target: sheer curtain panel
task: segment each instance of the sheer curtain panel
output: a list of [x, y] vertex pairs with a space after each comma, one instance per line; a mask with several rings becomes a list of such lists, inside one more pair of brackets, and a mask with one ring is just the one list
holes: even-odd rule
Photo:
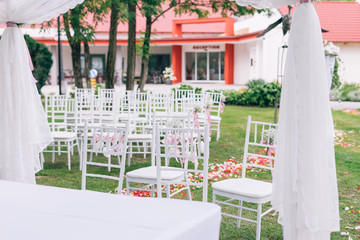
[[35, 173], [41, 169], [39, 158], [39, 154], [47, 145], [53, 141], [40, 98], [32, 74], [27, 47], [22, 33], [17, 24], [38, 24], [55, 17], [82, 2], [84, 0], [0, 0], [0, 24], [7, 22], [7, 27], [2, 36], [0, 43], [0, 158], [0, 179], [5, 180], [30, 183], [35, 183]]
[[[282, 87], [277, 145], [273, 183], [272, 205], [279, 213], [279, 223], [283, 225], [283, 235], [285, 240], [330, 240], [330, 232], [339, 231], [339, 213], [337, 184], [333, 138], [334, 134], [334, 129], [329, 97], [323, 42], [319, 20], [316, 12], [310, 0], [302, 0], [296, 8], [292, 21], [288, 45], [288, 53]], [[239, 5], [251, 5], [256, 8], [277, 7], [294, 4], [294, 0], [235, 0]]]

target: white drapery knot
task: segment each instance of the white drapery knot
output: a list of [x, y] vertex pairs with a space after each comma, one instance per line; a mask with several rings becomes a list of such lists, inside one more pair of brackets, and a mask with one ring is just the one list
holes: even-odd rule
[[15, 22], [9, 21], [7, 22], [6, 23], [7, 27], [18, 27], [18, 26]]

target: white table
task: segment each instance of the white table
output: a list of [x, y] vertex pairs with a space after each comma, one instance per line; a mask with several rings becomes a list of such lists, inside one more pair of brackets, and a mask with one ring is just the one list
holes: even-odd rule
[[138, 239], [157, 239], [162, 240], [179, 239], [183, 240], [196, 239], [218, 239], [221, 217], [219, 206], [210, 203], [194, 202], [182, 200], [158, 199], [127, 197], [112, 194], [59, 188], [35, 185], [0, 181], [0, 239], [7, 240], [21, 240], [26, 239], [33, 240], [66, 240], [77, 239], [96, 240], [119, 239], [123, 240]]

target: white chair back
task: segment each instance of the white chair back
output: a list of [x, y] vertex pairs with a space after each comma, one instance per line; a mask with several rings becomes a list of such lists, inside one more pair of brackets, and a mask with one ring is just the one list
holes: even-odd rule
[[221, 101], [222, 97], [222, 92], [219, 93], [215, 92], [205, 92], [204, 95], [203, 100], [204, 98], [204, 104], [205, 108], [209, 106], [211, 107], [211, 112], [210, 110], [211, 115], [218, 116], [219, 118], [221, 111], [222, 105]]
[[81, 125], [86, 121], [93, 123], [94, 121], [94, 115], [95, 109], [98, 109], [97, 99], [96, 101], [94, 91], [93, 89], [78, 89], [77, 87], [75, 94], [75, 117], [76, 125]]
[[99, 89], [99, 93], [98, 94], [101, 99], [112, 99], [114, 98], [115, 90], [116, 89]]
[[[187, 187], [194, 186], [203, 186], [203, 201], [207, 201], [208, 171], [209, 149], [209, 128], [207, 124], [204, 129], [190, 128], [178, 128], [160, 127], [158, 123], [156, 126], [156, 162], [157, 172], [158, 192], [158, 196], [161, 196], [161, 189], [159, 189], [160, 184], [167, 184], [167, 182], [161, 178], [161, 170], [177, 171], [180, 169], [184, 172], [185, 178], [185, 184]], [[203, 182], [192, 182], [188, 181], [189, 175], [196, 176], [203, 176]], [[183, 180], [176, 183], [172, 180], [171, 184], [184, 184]], [[175, 169], [170, 166], [177, 166]]]
[[157, 93], [153, 92], [152, 94], [151, 92], [151, 111], [154, 112], [163, 112], [167, 113], [172, 112], [174, 111], [173, 107], [174, 107], [172, 103], [173, 103], [172, 94], [170, 93]]
[[68, 123], [68, 113], [69, 101], [66, 97], [65, 95], [47, 95], [49, 96], [45, 96], [45, 110], [50, 128], [52, 131], [69, 130], [67, 129]]
[[246, 134], [245, 143], [245, 147], [243, 159], [242, 178], [246, 177], [246, 171], [248, 167], [254, 168], [258, 168], [266, 170], [273, 170], [274, 166], [275, 155], [276, 145], [276, 133], [278, 125], [271, 123], [252, 121], [251, 116], [248, 117]]
[[[125, 165], [126, 155], [128, 140], [128, 125], [124, 128], [110, 127], [90, 126], [85, 122], [84, 133], [83, 151], [82, 162], [82, 190], [86, 190], [86, 177], [98, 177], [118, 181], [118, 193], [121, 193], [123, 184]], [[119, 169], [119, 173], [117, 176], [111, 175], [99, 174], [98, 171], [92, 169], [88, 166]], [[110, 160], [112, 155], [113, 156], [117, 157], [117, 163], [115, 164]], [[91, 157], [96, 154], [96, 159]], [[100, 156], [102, 153], [105, 157]]]

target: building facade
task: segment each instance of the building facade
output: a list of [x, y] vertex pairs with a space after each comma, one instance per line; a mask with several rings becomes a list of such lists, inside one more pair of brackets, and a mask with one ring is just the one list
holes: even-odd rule
[[[287, 44], [287, 36], [282, 35], [282, 26], [280, 25], [261, 38], [257, 38], [258, 34], [271, 24], [287, 13], [287, 7], [274, 9], [272, 15], [268, 17], [265, 13], [237, 18], [229, 17], [223, 18], [217, 13], [205, 19], [195, 19], [187, 14], [177, 18], [174, 12], [169, 11], [153, 25], [150, 51], [149, 72], [149, 82], [160, 82], [162, 71], [167, 67], [172, 67], [177, 80], [172, 83], [209, 83], [245, 85], [251, 79], [263, 79], [269, 82], [277, 79], [282, 74], [280, 66], [285, 62], [285, 58], [281, 58], [283, 46]], [[322, 27], [329, 32], [323, 34], [324, 40], [331, 41], [341, 49], [339, 55], [344, 71], [341, 77], [344, 82], [360, 83], [360, 4], [356, 2], [319, 2], [316, 7]], [[97, 26], [94, 43], [90, 46], [91, 60], [91, 68], [97, 69], [100, 82], [105, 80], [105, 68], [110, 24], [106, 21]], [[58, 84], [58, 69], [57, 28], [51, 28], [44, 31], [37, 27], [23, 27], [22, 31], [40, 42], [44, 43], [53, 54], [54, 63], [50, 75], [50, 84]], [[117, 35], [117, 49], [115, 73], [118, 83], [122, 81], [126, 73], [127, 53], [127, 24], [120, 24]], [[63, 52], [63, 66], [67, 82], [72, 83], [72, 74], [71, 51], [65, 36], [62, 36]], [[141, 16], [137, 16], [137, 37], [140, 38], [145, 28], [145, 19]], [[141, 57], [137, 55], [135, 75], [139, 78], [141, 69]], [[81, 65], [84, 66], [83, 56]], [[0, 26], [0, 35], [2, 31]]]

